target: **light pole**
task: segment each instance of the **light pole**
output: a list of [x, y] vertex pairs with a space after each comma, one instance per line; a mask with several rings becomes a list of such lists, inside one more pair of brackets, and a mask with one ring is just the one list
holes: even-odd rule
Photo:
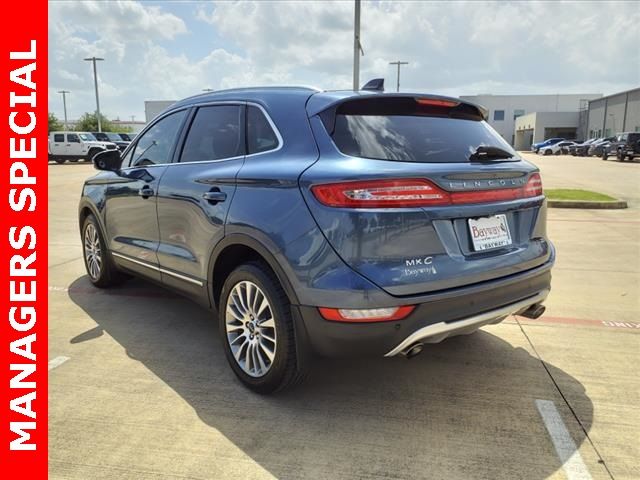
[[87, 61], [91, 61], [93, 64], [94, 83], [95, 89], [97, 113], [97, 120], [98, 132], [101, 132], [101, 119], [98, 88], [97, 72], [96, 63], [98, 61], [103, 61], [103, 58], [99, 58], [94, 56], [95, 57], [86, 58], [83, 60]]
[[410, 62], [401, 61], [397, 61], [395, 62], [389, 62], [390, 65], [397, 65], [397, 92], [399, 92], [400, 82], [400, 69], [401, 65], [408, 65], [409, 63]]
[[64, 128], [66, 132], [68, 129], [67, 109], [66, 104], [66, 94], [70, 93], [70, 91], [63, 90], [56, 92], [62, 94], [63, 101], [64, 115]]
[[358, 91], [360, 87], [359, 86], [360, 60], [360, 54], [365, 55], [360, 41], [360, 12], [361, 0], [355, 0], [354, 27], [354, 36], [353, 69], [353, 90]]

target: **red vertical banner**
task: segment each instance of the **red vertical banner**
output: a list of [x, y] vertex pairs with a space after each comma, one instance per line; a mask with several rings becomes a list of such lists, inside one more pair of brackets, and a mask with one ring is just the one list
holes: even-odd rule
[[7, 2], [3, 5], [1, 70], [2, 138], [0, 216], [0, 300], [2, 315], [0, 326], [0, 470], [5, 478], [12, 476], [33, 479], [47, 478], [47, 367], [48, 363], [47, 328], [47, 154], [48, 147], [47, 134], [48, 111], [47, 102], [47, 1], [41, 0], [29, 2]]

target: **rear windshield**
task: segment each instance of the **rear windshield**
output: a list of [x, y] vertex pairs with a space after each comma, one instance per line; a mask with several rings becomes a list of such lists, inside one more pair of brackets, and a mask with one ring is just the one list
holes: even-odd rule
[[323, 119], [337, 147], [343, 154], [358, 157], [377, 159], [427, 163], [468, 162], [470, 157], [480, 146], [497, 147], [510, 153], [515, 159], [519, 158], [510, 145], [486, 122], [480, 116], [477, 110], [465, 104], [454, 106], [436, 106], [418, 103], [417, 99], [409, 98], [381, 99], [376, 100], [354, 101], [341, 105], [336, 111], [333, 125]]

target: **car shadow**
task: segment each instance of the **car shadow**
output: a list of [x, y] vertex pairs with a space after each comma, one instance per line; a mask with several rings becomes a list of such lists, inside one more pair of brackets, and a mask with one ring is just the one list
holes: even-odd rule
[[[307, 382], [294, 389], [270, 396], [259, 396], [243, 388], [228, 367], [212, 313], [157, 286], [135, 279], [108, 291], [94, 289], [85, 275], [74, 281], [67, 291], [72, 301], [86, 312], [96, 325], [68, 340], [74, 344], [90, 342], [106, 333], [125, 349], [128, 356], [144, 365], [194, 409], [201, 421], [219, 431], [244, 453], [277, 478], [546, 478], [562, 467], [535, 406], [535, 399], [554, 400], [568, 425], [572, 421], [542, 363], [529, 352], [485, 331], [428, 346], [422, 354], [409, 361], [399, 358], [315, 359]], [[547, 363], [546, 368], [568, 396], [580, 406], [580, 420], [586, 432], [591, 428], [593, 407], [582, 385], [567, 373]], [[585, 440], [583, 431], [574, 424], [570, 431], [578, 447]], [[170, 442], [155, 446], [159, 451], [172, 448]], [[216, 448], [211, 445], [211, 461], [215, 462]], [[188, 463], [189, 452], [171, 452], [182, 455]], [[154, 398], [149, 398], [148, 409], [154, 409]], [[522, 334], [514, 333], [517, 342]]]

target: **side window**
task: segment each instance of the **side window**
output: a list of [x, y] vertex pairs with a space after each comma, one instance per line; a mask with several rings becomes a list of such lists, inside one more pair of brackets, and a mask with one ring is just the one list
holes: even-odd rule
[[177, 136], [186, 114], [186, 109], [167, 116], [157, 122], [139, 138], [135, 147], [130, 161], [128, 166], [145, 166], [159, 164], [165, 164], [171, 162], [171, 153]]
[[494, 112], [494, 116], [493, 120], [496, 121], [503, 121], [505, 116], [505, 111], [503, 110], [495, 110]]
[[64, 143], [64, 134], [54, 134], [54, 142]]
[[80, 140], [77, 134], [67, 134], [67, 142], [72, 143], [80, 143]]
[[247, 106], [247, 154], [253, 154], [272, 150], [278, 147], [279, 141], [277, 136], [263, 113], [258, 107], [252, 106]]
[[242, 121], [244, 106], [235, 105], [201, 106], [197, 111], [187, 135], [179, 162], [196, 162], [229, 158], [245, 155]]

